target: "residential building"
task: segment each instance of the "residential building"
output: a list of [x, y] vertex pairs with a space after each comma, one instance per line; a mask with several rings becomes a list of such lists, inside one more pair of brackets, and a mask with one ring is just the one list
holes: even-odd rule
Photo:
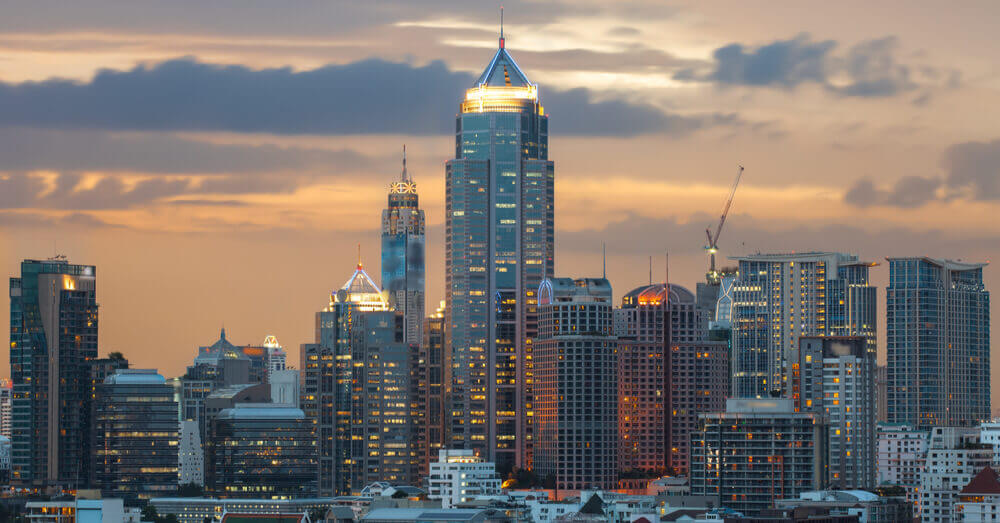
[[503, 512], [493, 509], [466, 508], [462, 509], [454, 508], [444, 510], [419, 508], [376, 508], [358, 520], [365, 523], [501, 523], [511, 523], [512, 519]]
[[218, 518], [225, 513], [235, 513], [265, 515], [283, 513], [311, 513], [315, 511], [327, 511], [336, 501], [332, 498], [294, 498], [290, 499], [250, 498], [200, 498], [154, 498], [149, 501], [160, 516], [174, 515], [180, 523], [200, 523]]
[[836, 489], [873, 489], [876, 484], [876, 427], [877, 419], [875, 390], [876, 386], [875, 355], [868, 351], [864, 337], [821, 337], [803, 336], [788, 360], [787, 395], [793, 399], [796, 411], [813, 413], [824, 420], [828, 431], [828, 478], [824, 484]]
[[497, 477], [495, 463], [487, 462], [481, 457], [476, 455], [472, 449], [441, 449], [437, 461], [430, 464], [430, 472], [428, 478], [428, 499], [441, 499], [442, 508], [448, 509], [483, 495], [496, 495], [500, 493], [501, 480]]
[[930, 429], [915, 429], [907, 425], [880, 423], [877, 428], [877, 484], [904, 487], [907, 500], [919, 510], [919, 491], [921, 474], [926, 463], [927, 453], [930, 443]]
[[98, 305], [96, 299], [96, 266], [71, 264], [62, 256], [47, 260], [23, 260], [20, 276], [10, 278], [10, 358], [13, 387], [12, 422], [12, 483], [24, 486], [54, 486], [83, 487], [89, 478], [91, 390], [89, 361], [98, 357]]
[[890, 270], [886, 301], [887, 337], [888, 421], [922, 428], [936, 426], [975, 426], [991, 417], [990, 388], [990, 315], [989, 294], [983, 282], [984, 264], [968, 263], [922, 257], [889, 258]]
[[923, 523], [951, 523], [953, 519], [953, 505], [958, 499], [960, 492], [974, 477], [991, 464], [994, 457], [994, 452], [992, 446], [979, 442], [979, 429], [964, 427], [934, 427], [931, 431], [930, 441], [925, 465], [920, 477], [920, 518]]
[[79, 498], [74, 500], [64, 501], [31, 501], [26, 504], [26, 520], [35, 523], [141, 523], [141, 514], [138, 508], [126, 508], [122, 499], [109, 498], [99, 499], [89, 499]]
[[446, 340], [445, 301], [442, 300], [435, 313], [425, 318], [423, 328], [423, 341], [420, 345], [417, 364], [415, 371], [418, 416], [415, 421], [414, 441], [417, 445], [419, 464], [418, 477], [426, 477], [430, 463], [437, 459], [438, 452], [447, 445], [449, 399], [448, 392], [451, 381], [451, 359]]
[[954, 507], [952, 521], [970, 523], [985, 523], [997, 521], [1000, 516], [1000, 479], [992, 467], [987, 466], [982, 470], [967, 484], [963, 487], [954, 503]]
[[796, 497], [802, 492], [817, 489], [825, 480], [825, 429], [812, 413], [794, 412], [793, 400], [784, 398], [768, 399], [728, 399], [725, 412], [700, 414], [700, 430], [691, 434], [691, 459], [690, 474], [691, 494], [698, 496], [718, 496], [723, 506], [751, 517], [771, 507], [777, 499]]
[[350, 491], [357, 494], [363, 486], [376, 481], [384, 481], [394, 484], [415, 485], [418, 465], [417, 446], [413, 436], [413, 428], [415, 419], [414, 384], [411, 380], [417, 354], [417, 347], [404, 342], [404, 317], [398, 311], [371, 311], [355, 314], [350, 342], [352, 369], [349, 425], [351, 450]]
[[667, 469], [676, 474], [687, 475], [689, 470], [690, 444], [690, 433], [698, 429], [698, 415], [705, 413], [724, 411], [730, 391], [729, 344], [721, 341], [673, 342], [667, 359], [668, 403], [669, 409], [666, 414], [667, 424]]
[[379, 288], [365, 271], [359, 260], [356, 270], [342, 287], [330, 294], [328, 306], [316, 313], [315, 343], [303, 344], [300, 351], [300, 368], [303, 375], [301, 398], [301, 406], [307, 417], [315, 424], [319, 459], [319, 494], [323, 496], [351, 495], [351, 427], [353, 366], [351, 347], [352, 325], [361, 312], [389, 311], [389, 305]]
[[108, 377], [97, 390], [96, 438], [94, 469], [96, 484], [104, 496], [132, 500], [161, 496], [175, 491], [178, 483], [178, 442], [179, 436], [178, 405], [174, 398], [174, 389], [153, 369], [123, 369]]
[[887, 366], [879, 364], [876, 368], [876, 387], [877, 417], [879, 423], [886, 423], [888, 419], [888, 377]]
[[180, 421], [180, 429], [178, 451], [178, 462], [179, 485], [194, 484], [204, 486], [204, 450], [200, 431], [196, 421]]
[[865, 490], [823, 490], [803, 492], [796, 498], [777, 500], [775, 504], [778, 509], [812, 508], [825, 510], [832, 515], [857, 515], [859, 523], [911, 523], [914, 519], [913, 508], [911, 504], [900, 498], [883, 497]]
[[11, 380], [5, 378], [0, 380], [0, 436], [11, 438], [12, 419], [13, 384]]
[[606, 278], [547, 278], [541, 283], [538, 293], [539, 328], [533, 351], [534, 367], [535, 473], [542, 477], [552, 477], [558, 490], [609, 489], [618, 487], [618, 385], [617, 340], [613, 334], [611, 285]]
[[453, 360], [450, 446], [477, 449], [503, 473], [515, 467], [531, 468], [533, 384], [532, 349], [537, 329], [537, 289], [542, 280], [553, 275], [554, 241], [554, 165], [548, 158], [548, 118], [539, 102], [537, 86], [528, 80], [506, 49], [502, 34], [498, 51], [473, 86], [467, 90], [456, 117], [455, 158], [446, 163], [446, 297], [447, 332]]
[[282, 405], [239, 403], [232, 408], [221, 411], [211, 422], [211, 438], [207, 441], [206, 464], [206, 486], [209, 493], [217, 497], [278, 499], [316, 496], [317, 469], [316, 446], [314, 427], [301, 410]]
[[390, 184], [387, 208], [382, 211], [381, 248], [381, 284], [393, 309], [401, 313], [403, 317], [403, 339], [407, 344], [418, 345], [423, 341], [421, 331], [425, 307], [425, 218], [423, 210], [419, 208], [417, 186], [407, 171], [404, 144], [400, 180]]
[[[704, 402], [685, 396], [692, 388], [705, 385], [717, 388], [716, 380], [721, 379], [728, 383], [728, 377], [711, 374], [700, 376], [680, 376], [680, 369], [692, 364], [689, 358], [698, 354], [695, 346], [705, 341], [703, 311], [697, 307], [695, 296], [687, 289], [678, 285], [658, 283], [639, 287], [624, 295], [621, 308], [614, 311], [614, 331], [619, 340], [618, 349], [619, 416], [618, 427], [620, 436], [619, 467], [621, 471], [644, 471], [654, 477], [671, 468], [686, 468], [687, 455], [679, 449], [687, 449], [687, 441], [681, 442], [676, 438], [686, 437], [686, 431], [698, 412], [721, 410], [722, 405], [715, 403], [717, 395], [713, 393], [703, 411], [694, 408]], [[683, 403], [687, 406], [674, 410], [673, 401]], [[669, 396], [676, 387], [678, 398]], [[677, 370], [676, 381], [672, 364]], [[665, 291], [669, 287], [669, 297]]]
[[733, 344], [732, 351], [733, 393], [735, 397], [768, 397], [783, 390], [784, 362], [796, 347], [800, 336], [861, 336], [867, 339], [867, 349], [874, 354], [876, 350], [876, 287], [869, 285], [869, 269], [875, 264], [858, 260], [856, 256], [839, 253], [761, 254], [732, 258], [739, 261], [738, 277], [734, 283], [732, 312]]
[[10, 481], [11, 461], [11, 441], [9, 437], [0, 435], [0, 485], [8, 485]]

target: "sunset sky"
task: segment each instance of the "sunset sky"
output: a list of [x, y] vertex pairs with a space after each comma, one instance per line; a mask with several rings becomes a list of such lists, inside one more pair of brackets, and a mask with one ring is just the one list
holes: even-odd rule
[[[365, 267], [378, 280], [379, 223], [388, 185], [399, 173], [402, 144], [427, 217], [427, 310], [443, 298], [444, 163], [454, 152], [454, 118], [461, 95], [490, 60], [497, 44], [499, 3], [437, 1], [365, 2], [242, 0], [34, 2], [4, 2], [0, 15], [0, 266], [5, 276], [16, 276], [20, 259], [66, 254], [71, 262], [97, 265], [101, 352], [122, 351], [136, 367], [158, 367], [166, 376], [178, 376], [223, 325], [234, 343], [257, 343], [274, 333], [297, 365], [299, 343], [312, 342], [314, 315], [353, 272], [359, 242]], [[550, 155], [556, 175], [556, 276], [599, 276], [602, 240], [607, 242], [608, 272], [617, 297], [648, 280], [648, 257], [654, 254], [654, 278], [663, 281], [664, 252], [670, 252], [670, 280], [693, 289], [707, 268], [704, 228], [716, 222], [739, 163], [747, 168], [720, 243], [723, 257], [754, 252], [836, 250], [883, 263], [873, 273], [881, 294], [879, 321], [884, 322], [885, 256], [921, 255], [985, 262], [1000, 258], [1000, 5], [996, 2], [878, 1], [817, 1], [645, 2], [504, 2], [507, 48], [534, 83], [550, 120]], [[986, 268], [987, 288], [1000, 289], [997, 267]], [[0, 300], [0, 329], [8, 330], [9, 300]]]

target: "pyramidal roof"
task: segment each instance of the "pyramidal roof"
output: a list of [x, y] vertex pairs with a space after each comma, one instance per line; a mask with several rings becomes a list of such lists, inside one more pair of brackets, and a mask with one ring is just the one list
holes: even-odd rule
[[360, 261], [355, 271], [342, 288], [350, 294], [380, 294], [381, 290], [364, 270]]
[[521, 70], [505, 48], [505, 40], [501, 27], [501, 32], [499, 40], [499, 48], [487, 67], [476, 82], [475, 87], [525, 87], [533, 85]]
[[991, 467], [987, 466], [981, 471], [962, 489], [960, 493], [968, 495], [975, 494], [1000, 494], [1000, 480], [998, 480], [997, 474]]

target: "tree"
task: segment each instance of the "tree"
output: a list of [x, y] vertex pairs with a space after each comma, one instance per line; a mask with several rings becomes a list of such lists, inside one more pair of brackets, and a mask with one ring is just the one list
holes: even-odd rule
[[108, 354], [108, 358], [112, 360], [123, 360], [125, 359], [123, 353], [118, 351], [115, 351]]
[[151, 504], [147, 504], [142, 511], [142, 521], [158, 522], [159, 517], [155, 507]]
[[315, 523], [325, 520], [326, 514], [327, 511], [321, 508], [315, 508], [309, 511], [309, 520]]
[[177, 497], [200, 497], [204, 496], [204, 487], [193, 482], [185, 484], [179, 486], [177, 490]]

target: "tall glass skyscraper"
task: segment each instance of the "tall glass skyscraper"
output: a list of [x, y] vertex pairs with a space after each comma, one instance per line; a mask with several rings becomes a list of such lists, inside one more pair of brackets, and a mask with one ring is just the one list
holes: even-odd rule
[[10, 278], [10, 364], [14, 391], [12, 429], [12, 482], [21, 485], [61, 485], [75, 487], [85, 486], [89, 478], [91, 456], [88, 444], [89, 416], [91, 409], [91, 385], [90, 364], [98, 355], [98, 305], [96, 301], [96, 270], [95, 266], [71, 264], [61, 257], [42, 261], [28, 260], [22, 261], [20, 278]]
[[387, 208], [382, 212], [382, 239], [381, 278], [382, 290], [387, 293], [391, 305], [404, 316], [404, 342], [412, 344], [421, 344], [421, 331], [425, 307], [425, 214], [418, 206], [418, 196], [415, 182], [409, 177], [406, 166], [405, 145], [403, 151], [403, 164], [400, 180], [390, 185]]
[[861, 336], [866, 338], [867, 351], [875, 354], [877, 317], [876, 287], [869, 285], [869, 270], [873, 263], [861, 261], [856, 256], [840, 253], [818, 252], [785, 254], [759, 254], [735, 258], [739, 263], [738, 276], [732, 291], [732, 383], [734, 396], [743, 398], [764, 397], [784, 390], [783, 370], [785, 361], [797, 347], [799, 336]]
[[983, 264], [965, 263], [921, 257], [889, 258], [890, 272], [887, 290], [887, 399], [888, 421], [922, 428], [936, 426], [975, 426], [991, 417], [990, 388], [990, 315], [989, 294], [983, 282]]
[[548, 160], [548, 120], [538, 98], [537, 86], [529, 81], [506, 50], [502, 33], [498, 51], [474, 85], [467, 90], [457, 118], [455, 159], [446, 163], [446, 288], [448, 333], [453, 357], [451, 424], [451, 447], [476, 449], [495, 462], [499, 471], [531, 465], [532, 367], [532, 342], [537, 332], [537, 289], [542, 280], [553, 275], [554, 225], [553, 202], [554, 164]]

